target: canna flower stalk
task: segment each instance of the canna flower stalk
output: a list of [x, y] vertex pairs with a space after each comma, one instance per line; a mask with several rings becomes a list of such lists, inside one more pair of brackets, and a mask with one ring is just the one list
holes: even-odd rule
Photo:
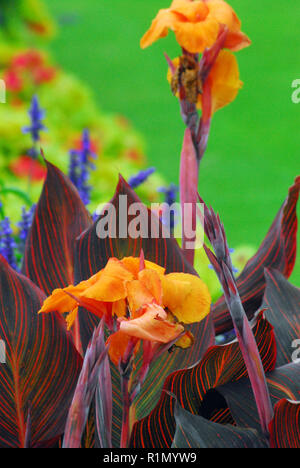
[[214, 253], [204, 244], [205, 251], [217, 275], [222, 286], [226, 302], [232, 318], [234, 329], [248, 373], [249, 378], [256, 403], [262, 431], [266, 438], [269, 439], [269, 426], [273, 418], [273, 409], [263, 366], [256, 342], [249, 322], [244, 309], [242, 303], [237, 287], [232, 262], [223, 224], [222, 224], [218, 215], [216, 215], [212, 208], [209, 210], [204, 203], [204, 218], [200, 215], [201, 221], [204, 225], [205, 233], [213, 248]]
[[[169, 8], [160, 10], [150, 27], [141, 40], [141, 47], [145, 48], [167, 35], [170, 29], [174, 32], [176, 39], [182, 50], [182, 55], [172, 61], [166, 54], [166, 59], [169, 67], [168, 76], [172, 92], [179, 100], [181, 116], [188, 130], [185, 135], [181, 159], [180, 178], [180, 200], [183, 208], [186, 203], [196, 203], [200, 162], [206, 150], [208, 141], [212, 118], [215, 112], [233, 101], [242, 85], [239, 76], [238, 64], [233, 53], [250, 45], [250, 40], [241, 30], [241, 23], [233, 9], [223, 0], [174, 0]], [[194, 253], [185, 249], [186, 255], [188, 260], [193, 263]], [[196, 226], [196, 208], [193, 212], [192, 224]], [[201, 118], [197, 112], [201, 110]]]

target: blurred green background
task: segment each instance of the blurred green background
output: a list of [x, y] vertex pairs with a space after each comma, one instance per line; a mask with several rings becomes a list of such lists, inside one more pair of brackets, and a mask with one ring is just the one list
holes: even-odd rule
[[[289, 2], [288, 7], [279, 0], [266, 0], [262, 2], [250, 0], [231, 0], [230, 4], [234, 7], [243, 24], [243, 30], [252, 40], [252, 47], [237, 53], [244, 86], [235, 102], [217, 113], [214, 118], [207, 152], [201, 166], [199, 189], [201, 196], [220, 213], [228, 234], [230, 245], [252, 244], [258, 246], [270, 225], [296, 175], [300, 173], [299, 144], [300, 105], [293, 104], [291, 98], [293, 80], [300, 78], [300, 45], [299, 36], [300, 2]], [[184, 128], [179, 113], [177, 100], [171, 94], [166, 78], [166, 64], [163, 55], [164, 50], [171, 57], [178, 56], [179, 49], [172, 34], [143, 52], [138, 45], [140, 39], [158, 10], [169, 6], [169, 0], [126, 0], [47, 0], [50, 10], [62, 26], [57, 37], [51, 46], [57, 60], [67, 70], [74, 72], [91, 86], [100, 105], [105, 111], [124, 114], [145, 137], [149, 163], [156, 166], [170, 182], [178, 182], [179, 158]], [[292, 281], [300, 287], [300, 260], [299, 257]]]

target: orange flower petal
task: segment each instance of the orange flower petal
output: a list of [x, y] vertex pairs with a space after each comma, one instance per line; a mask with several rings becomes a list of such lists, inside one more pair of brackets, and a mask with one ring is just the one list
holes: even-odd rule
[[191, 22], [200, 22], [206, 19], [209, 12], [209, 9], [206, 3], [202, 1], [193, 1], [193, 2], [185, 0], [173, 0], [170, 11], [181, 14], [185, 19]]
[[122, 299], [118, 301], [117, 301], [112, 304], [112, 315], [119, 317], [125, 317], [126, 315], [127, 307], [126, 300]]
[[227, 38], [225, 42], [224, 48], [230, 49], [231, 51], [235, 52], [240, 50], [251, 45], [251, 40], [248, 38], [249, 37], [240, 31], [237, 32], [229, 32]]
[[130, 311], [131, 318], [136, 318], [139, 314], [136, 313], [146, 304], [149, 304], [153, 302], [154, 298], [150, 291], [139, 281], [135, 280], [127, 284], [127, 293], [128, 297], [127, 298]]
[[132, 280], [133, 276], [118, 259], [111, 258], [104, 269], [96, 282], [82, 293], [81, 296], [103, 302], [114, 302], [126, 298], [126, 283]]
[[[237, 61], [234, 55], [230, 52], [226, 50], [222, 50], [219, 55], [213, 67], [212, 68], [208, 77], [211, 89], [212, 101], [212, 111], [213, 113], [232, 102], [236, 97], [240, 88], [242, 87], [242, 83], [239, 78], [239, 70]], [[199, 95], [199, 98], [197, 106], [202, 109], [202, 95]]]
[[[126, 257], [121, 260], [121, 262], [125, 267], [127, 269], [132, 273], [135, 279], [139, 278], [138, 277], [138, 274], [140, 270], [140, 258], [138, 257]], [[164, 275], [166, 269], [150, 261], [146, 260], [145, 261], [145, 267], [146, 269], [150, 269], [155, 271], [160, 275]]]
[[167, 314], [162, 307], [155, 304], [150, 304], [145, 307], [145, 312], [139, 317], [132, 320], [122, 320], [120, 323], [120, 330], [129, 335], [137, 338], [154, 342], [164, 343], [168, 343], [172, 341], [182, 333], [185, 329], [180, 325], [171, 323], [167, 321]]
[[[127, 334], [122, 332], [123, 331], [118, 331], [109, 337], [106, 343], [109, 347], [108, 353], [111, 360], [117, 367], [122, 360], [127, 350], [129, 345], [133, 338]], [[134, 351], [137, 352], [137, 345]]]
[[164, 277], [162, 281], [163, 289], [163, 304], [176, 316], [179, 321], [187, 324], [201, 321], [210, 311], [211, 298], [206, 284], [198, 277], [193, 275], [182, 273], [170, 273]]
[[67, 329], [70, 330], [74, 323], [77, 317], [78, 311], [78, 307], [76, 307], [67, 315], [66, 320], [67, 325]]
[[66, 290], [72, 294], [76, 294], [80, 288], [72, 285], [64, 289], [57, 289], [52, 292], [51, 296], [45, 299], [42, 307], [38, 313], [49, 313], [55, 311], [63, 314], [72, 311], [77, 305], [77, 301], [65, 293]]
[[219, 24], [225, 24], [228, 28], [228, 35], [224, 47], [233, 51], [237, 51], [249, 46], [251, 43], [250, 39], [243, 33], [241, 31], [241, 23], [239, 19], [234, 11], [228, 4], [221, 0], [208, 0], [208, 6], [210, 10], [210, 16], [217, 20]]
[[153, 21], [150, 28], [141, 40], [141, 48], [147, 47], [157, 40], [166, 36], [169, 28], [174, 31], [179, 45], [191, 53], [198, 53], [203, 52], [205, 48], [210, 47], [216, 40], [220, 30], [220, 27], [226, 25], [229, 32], [227, 41], [225, 47], [235, 50], [239, 50], [249, 45], [251, 41], [240, 31], [241, 23], [234, 11], [227, 3], [222, 0], [174, 0], [169, 9], [160, 10], [156, 17]]
[[216, 40], [218, 36], [219, 30], [219, 24], [215, 19], [211, 18], [199, 23], [186, 22], [178, 23], [174, 27], [176, 38], [179, 45], [191, 53], [203, 52], [204, 49], [212, 46]]
[[162, 289], [161, 278], [157, 272], [153, 270], [146, 269], [139, 272], [138, 277], [139, 281], [146, 287], [153, 297], [158, 305], [162, 305]]
[[169, 9], [163, 9], [165, 10], [160, 10], [156, 17], [153, 21], [149, 29], [142, 38], [140, 44], [142, 49], [143, 49], [149, 46], [154, 42], [159, 39], [167, 36], [169, 28], [171, 28], [176, 18], [173, 13], [171, 13]]

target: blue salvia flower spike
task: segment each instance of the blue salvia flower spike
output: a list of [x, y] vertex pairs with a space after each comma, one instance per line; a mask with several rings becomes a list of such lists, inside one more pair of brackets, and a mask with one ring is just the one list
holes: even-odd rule
[[156, 169], [154, 167], [150, 167], [150, 168], [141, 171], [129, 179], [128, 183], [132, 189], [134, 189], [138, 187], [144, 183], [149, 177], [150, 176], [154, 173]]
[[11, 227], [10, 220], [7, 216], [0, 222], [0, 253], [7, 261], [11, 267], [17, 270], [17, 264], [15, 254], [16, 243], [13, 237], [13, 231]]
[[[170, 207], [175, 204], [179, 190], [178, 186], [172, 183], [169, 187], [160, 187], [157, 192], [163, 193], [165, 196], [165, 203]], [[170, 215], [167, 220], [165, 220], [163, 214], [162, 217], [162, 223], [166, 225], [173, 236], [174, 231], [175, 223], [176, 225], [175, 213], [171, 212], [170, 211]]]
[[40, 131], [46, 131], [47, 129], [42, 121], [45, 117], [45, 111], [40, 107], [38, 99], [36, 95], [32, 99], [30, 108], [28, 113], [31, 121], [31, 125], [22, 128], [23, 133], [27, 134], [28, 133], [31, 135], [33, 146], [27, 153], [33, 158], [37, 158], [38, 154], [36, 147], [37, 144], [40, 140]]
[[88, 182], [89, 180], [90, 170], [96, 169], [92, 161], [94, 159], [98, 156], [92, 151], [89, 131], [85, 129], [82, 134], [81, 145], [81, 150], [71, 150], [69, 154], [70, 155], [69, 172], [69, 177], [77, 189], [84, 204], [87, 205], [90, 203], [90, 194], [91, 188]]
[[19, 245], [18, 247], [21, 254], [23, 254], [25, 249], [26, 240], [30, 229], [32, 224], [33, 217], [36, 205], [34, 205], [27, 211], [24, 206], [23, 208], [22, 206], [22, 212], [21, 221], [16, 224], [19, 228]]

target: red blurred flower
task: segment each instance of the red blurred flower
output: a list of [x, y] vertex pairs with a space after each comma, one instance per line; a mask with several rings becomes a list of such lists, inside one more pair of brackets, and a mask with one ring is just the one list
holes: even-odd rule
[[32, 181], [39, 181], [44, 180], [47, 171], [45, 167], [38, 161], [33, 159], [29, 156], [23, 155], [16, 160], [11, 163], [9, 167], [12, 172], [16, 176], [20, 178], [26, 178], [30, 177]]

